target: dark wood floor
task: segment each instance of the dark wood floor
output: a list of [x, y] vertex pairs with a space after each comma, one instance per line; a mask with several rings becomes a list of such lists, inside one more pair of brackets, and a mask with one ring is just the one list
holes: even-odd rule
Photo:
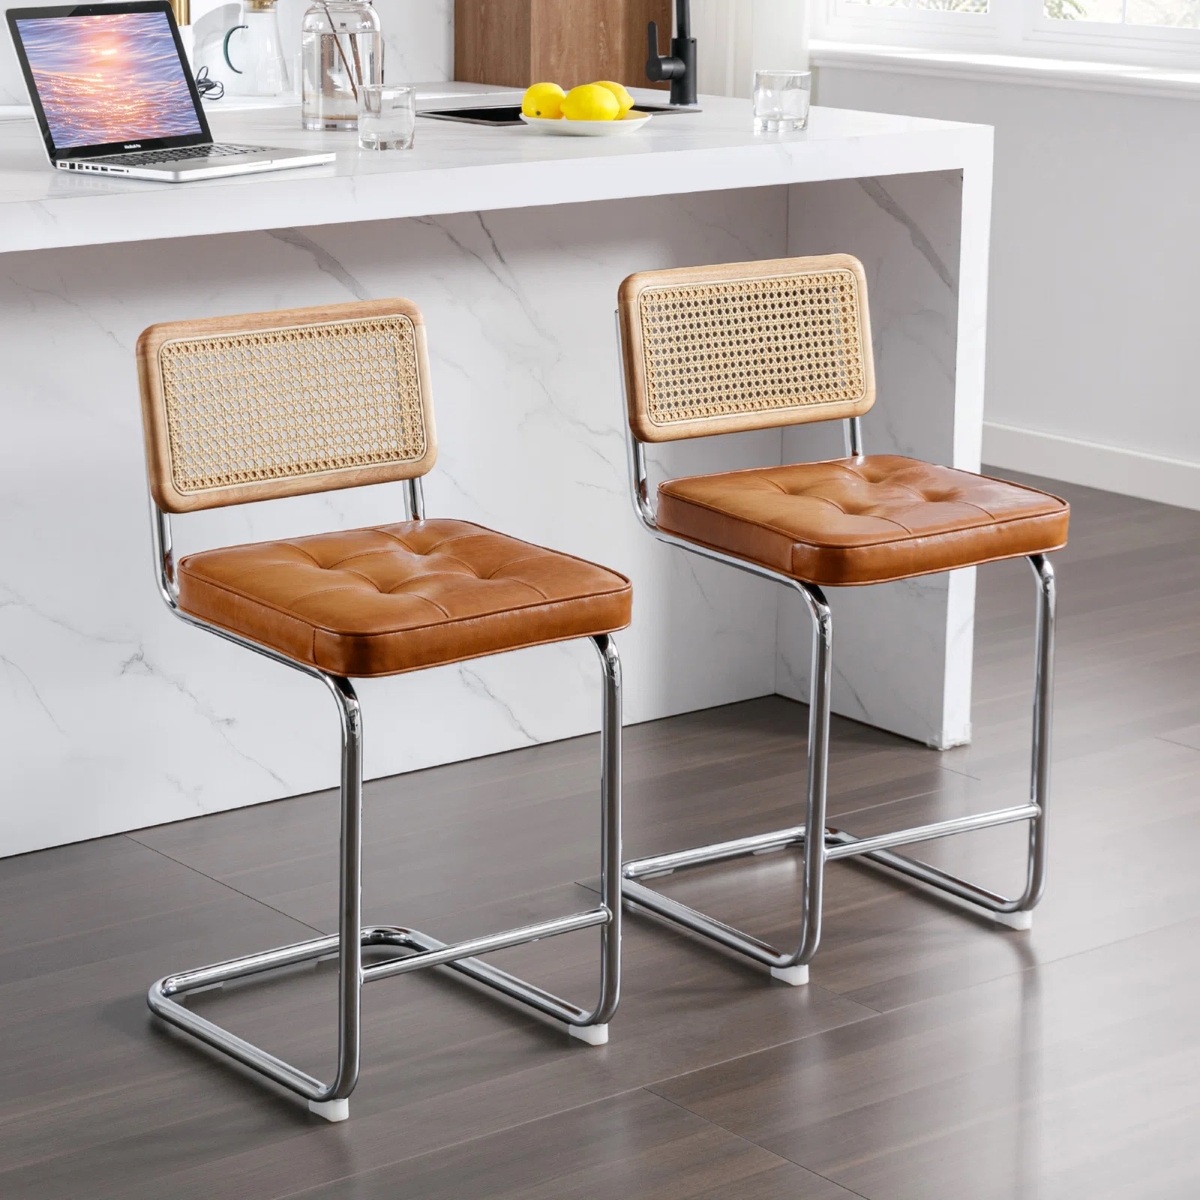
[[[157, 975], [333, 928], [335, 799], [316, 795], [0, 862], [0, 1197], [16, 1198], [469, 1198], [917, 1200], [1188, 1200], [1200, 1191], [1200, 514], [1063, 486], [1075, 506], [1071, 547], [1060, 556], [1061, 611], [1051, 888], [1030, 935], [999, 931], [846, 863], [830, 868], [825, 938], [807, 989], [794, 989], [641, 918], [627, 923], [625, 994], [606, 1049], [588, 1049], [539, 1021], [429, 972], [365, 990], [364, 1070], [348, 1123], [332, 1127], [154, 1025], [142, 996]], [[581, 902], [577, 881], [593, 875], [595, 738], [584, 738], [369, 785], [367, 795], [367, 919], [406, 922], [450, 938], [550, 915]], [[863, 833], [1021, 799], [1025, 785], [1034, 590], [1024, 563], [981, 569], [974, 745], [941, 755], [849, 722], [836, 722], [831, 783], [836, 823]], [[626, 741], [627, 848], [639, 854], [794, 822], [802, 784], [804, 709], [776, 697], [628, 729]], [[238, 1031], [319, 1072], [331, 1062], [332, 974], [324, 970], [196, 998]], [[669, 889], [765, 936], [787, 939], [794, 923], [798, 862], [780, 854], [671, 881]], [[594, 931], [498, 955], [499, 960], [583, 1001], [593, 989]], [[930, 846], [929, 857], [1003, 887], [1020, 877], [1021, 831], [1013, 827]]]

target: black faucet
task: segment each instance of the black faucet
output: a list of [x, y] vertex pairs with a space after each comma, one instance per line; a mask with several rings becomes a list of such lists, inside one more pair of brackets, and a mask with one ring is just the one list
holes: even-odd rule
[[690, 0], [676, 0], [675, 36], [671, 39], [671, 56], [660, 57], [657, 22], [648, 23], [648, 60], [646, 64], [646, 77], [653, 82], [671, 81], [670, 104], [677, 106], [695, 106], [697, 102], [696, 79], [696, 40], [691, 37], [690, 18]]

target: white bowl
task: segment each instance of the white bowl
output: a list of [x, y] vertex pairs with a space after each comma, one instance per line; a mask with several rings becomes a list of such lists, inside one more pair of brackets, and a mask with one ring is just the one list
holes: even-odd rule
[[651, 119], [651, 115], [630, 110], [623, 118], [612, 120], [580, 121], [576, 120], [536, 118], [521, 114], [521, 120], [534, 129], [544, 133], [563, 136], [579, 136], [602, 137], [624, 135], [641, 128]]

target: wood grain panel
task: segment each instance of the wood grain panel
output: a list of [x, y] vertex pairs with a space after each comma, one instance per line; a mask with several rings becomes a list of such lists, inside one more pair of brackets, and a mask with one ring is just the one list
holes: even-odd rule
[[664, 48], [672, 22], [672, 0], [455, 0], [455, 77], [459, 80], [523, 88], [540, 81], [555, 81], [567, 88], [598, 79], [613, 79], [629, 86], [650, 87], [644, 73], [646, 29], [648, 21], [658, 21]]

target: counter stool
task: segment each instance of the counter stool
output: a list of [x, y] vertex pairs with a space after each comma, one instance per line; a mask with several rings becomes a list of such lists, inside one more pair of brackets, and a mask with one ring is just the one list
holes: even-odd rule
[[[1054, 572], [1045, 555], [1066, 544], [1069, 510], [1062, 500], [1030, 488], [901, 457], [863, 454], [859, 419], [874, 403], [875, 389], [864, 270], [853, 257], [837, 255], [641, 273], [626, 279], [619, 292], [618, 336], [622, 357], [634, 506], [640, 520], [660, 541], [795, 589], [803, 599], [814, 623], [804, 825], [624, 864], [624, 900], [766, 965], [774, 977], [795, 985], [805, 983], [821, 934], [823, 876], [827, 862], [857, 856], [1012, 928], [1027, 929], [1044, 888], [1055, 595]], [[831, 613], [821, 586], [858, 586], [899, 580], [1019, 556], [1029, 559], [1039, 591], [1030, 801], [1014, 807], [860, 839], [826, 826], [832, 635]], [[645, 886], [642, 880], [688, 867], [791, 847], [802, 847], [804, 872], [797, 948], [784, 952]], [[644, 444], [832, 419], [846, 420], [847, 456], [833, 461], [795, 464], [670, 480], [659, 486], [657, 511], [650, 498]], [[1013, 822], [1029, 822], [1028, 877], [1020, 897], [1008, 899], [893, 850], [900, 846]]]
[[[155, 566], [161, 596], [177, 618], [324, 683], [336, 702], [341, 731], [339, 922], [335, 934], [168, 976], [151, 986], [147, 1000], [153, 1013], [308, 1101], [310, 1110], [331, 1121], [345, 1119], [359, 1072], [361, 984], [442, 964], [564, 1024], [572, 1036], [601, 1045], [618, 1001], [620, 980], [621, 672], [612, 633], [630, 622], [631, 584], [612, 571], [459, 520], [425, 519], [421, 481], [437, 458], [424, 327], [420, 310], [403, 299], [154, 325], [138, 341], [138, 364], [150, 488]], [[362, 717], [350, 678], [388, 676], [522, 648], [587, 637], [599, 652], [603, 678], [601, 754], [601, 901], [597, 908], [450, 945], [416, 929], [361, 923]], [[311, 960], [338, 958], [338, 1059], [334, 1081], [324, 1083], [183, 1007], [187, 993]], [[201, 552], [174, 561], [169, 514], [390, 481], [405, 481], [407, 520], [382, 526]], [[600, 990], [596, 1006], [585, 1010], [480, 960], [482, 954], [597, 925], [601, 932]], [[391, 953], [364, 965], [363, 946]]]

